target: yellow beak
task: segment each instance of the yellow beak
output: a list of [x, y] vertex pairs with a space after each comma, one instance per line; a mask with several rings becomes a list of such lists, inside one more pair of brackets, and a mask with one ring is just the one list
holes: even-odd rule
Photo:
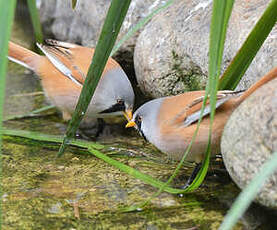
[[128, 109], [124, 111], [123, 114], [125, 118], [126, 118], [128, 122], [132, 120], [132, 110], [130, 109]]
[[132, 127], [133, 127], [137, 124], [133, 121], [129, 121], [126, 125], [125, 127], [127, 128]]

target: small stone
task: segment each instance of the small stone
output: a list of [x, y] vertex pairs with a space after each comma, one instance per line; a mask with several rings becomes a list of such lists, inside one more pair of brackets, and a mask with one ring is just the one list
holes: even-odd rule
[[74, 157], [70, 160], [73, 161], [78, 161], [81, 160], [77, 157]]
[[57, 202], [57, 203], [52, 205], [48, 210], [49, 213], [53, 214], [57, 214], [61, 212], [62, 211], [61, 207], [62, 209], [62, 205], [61, 202]]

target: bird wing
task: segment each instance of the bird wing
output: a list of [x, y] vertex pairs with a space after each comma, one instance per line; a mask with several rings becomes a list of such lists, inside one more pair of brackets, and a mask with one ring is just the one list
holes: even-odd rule
[[[176, 118], [182, 116], [183, 118], [183, 123], [184, 127], [186, 127], [196, 122], [200, 119], [201, 110], [203, 103], [204, 99], [204, 95], [200, 97], [196, 98], [182, 110], [182, 112], [178, 114]], [[236, 91], [238, 92], [230, 91], [219, 91], [216, 97], [217, 99], [216, 105], [216, 109], [217, 109], [226, 102], [233, 98], [239, 97], [242, 93], [244, 91]], [[208, 99], [205, 107], [203, 113], [203, 117], [207, 116], [211, 111], [211, 107]]]
[[84, 83], [87, 71], [93, 55], [94, 50], [91, 48], [84, 47], [69, 43], [52, 40], [49, 39], [45, 41], [47, 45], [37, 44], [37, 45], [55, 67], [67, 77], [71, 80], [76, 84], [81, 86]]
[[[70, 43], [58, 41], [50, 39], [46, 39], [46, 45], [37, 44], [38, 46], [51, 62], [56, 68], [75, 83], [81, 86], [84, 82], [95, 51], [93, 48], [85, 47]], [[108, 70], [120, 67], [118, 63], [110, 57], [108, 60], [106, 65], [103, 71], [103, 76]]]

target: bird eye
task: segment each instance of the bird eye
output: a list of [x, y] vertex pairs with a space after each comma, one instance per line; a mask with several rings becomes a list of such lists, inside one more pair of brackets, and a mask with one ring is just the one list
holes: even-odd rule
[[139, 129], [140, 129], [142, 122], [142, 116], [138, 115], [136, 115], [134, 120]]
[[124, 101], [121, 99], [117, 99], [117, 104], [122, 105], [124, 104]]

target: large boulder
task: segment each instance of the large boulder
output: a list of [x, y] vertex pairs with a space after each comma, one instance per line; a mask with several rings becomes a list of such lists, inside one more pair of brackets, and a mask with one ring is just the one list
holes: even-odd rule
[[[255, 174], [259, 172], [261, 167], [270, 157], [273, 153], [277, 151], [277, 79], [275, 79], [263, 86], [247, 99], [234, 111], [226, 125], [224, 130], [221, 142], [221, 147], [224, 163], [230, 175], [239, 187], [243, 189], [251, 180]], [[256, 199], [259, 203], [268, 207], [277, 209], [277, 170], [270, 178], [262, 188]]]
[[[212, 0], [176, 0], [171, 6], [154, 17], [146, 26], [139, 36], [136, 44], [134, 58], [135, 69], [138, 83], [143, 92], [153, 97], [158, 97], [181, 93], [185, 91], [200, 89], [204, 87], [208, 72], [208, 61], [209, 35], [212, 4]], [[223, 61], [223, 70], [227, 67], [231, 60], [235, 55], [251, 30], [266, 8], [270, 1], [252, 0], [254, 1], [237, 0], [234, 4], [233, 11], [231, 16], [226, 39]], [[275, 26], [265, 43], [255, 58], [242, 81], [239, 85], [237, 89], [244, 89], [248, 87], [258, 80], [258, 76], [262, 76], [273, 67], [277, 65], [277, 27]]]
[[[101, 31], [102, 26], [111, 2], [111, 0], [80, 0], [78, 1], [75, 9], [73, 10], [71, 6], [71, 0], [48, 0], [46, 1], [41, 1], [40, 10], [41, 21], [46, 34], [52, 34], [56, 39], [91, 46], [95, 46]], [[152, 1], [154, 0], [133, 0], [130, 5], [128, 12], [122, 26], [118, 39], [120, 39], [141, 19], [148, 15], [156, 7], [165, 3], [161, 0]], [[121, 50], [127, 51], [133, 50], [138, 33], [137, 34], [124, 43]]]

